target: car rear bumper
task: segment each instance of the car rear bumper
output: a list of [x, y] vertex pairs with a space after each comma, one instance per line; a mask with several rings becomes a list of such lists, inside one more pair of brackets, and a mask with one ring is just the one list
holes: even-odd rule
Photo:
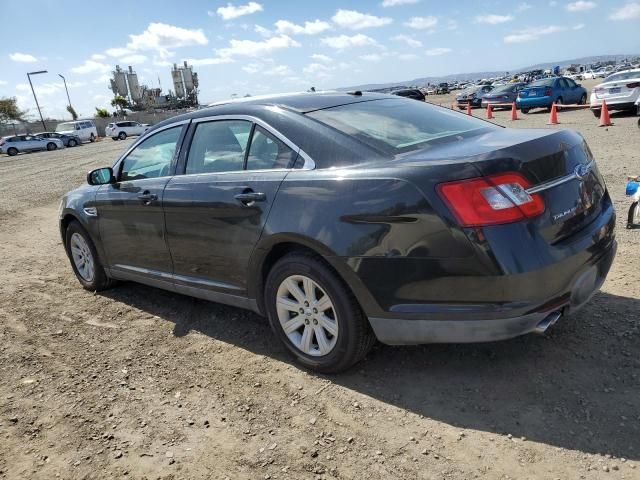
[[[466, 304], [450, 305], [422, 305], [421, 310], [435, 312], [440, 319], [426, 318], [399, 318], [369, 317], [370, 323], [378, 339], [383, 343], [391, 345], [438, 343], [470, 343], [502, 340], [533, 332], [542, 333], [560, 318], [581, 307], [598, 291], [605, 279], [615, 256], [617, 245], [614, 239], [599, 257], [585, 266], [574, 275], [566, 291], [556, 298], [539, 305], [516, 302], [508, 305], [495, 304], [470, 305]], [[443, 315], [448, 318], [442, 320]]]
[[550, 107], [553, 102], [552, 97], [546, 96], [540, 97], [527, 98], [517, 97], [516, 103], [518, 108], [545, 108]]
[[[629, 101], [625, 99], [623, 101], [619, 101], [606, 99], [607, 105], [608, 110], [636, 110], [636, 105], [635, 101]], [[590, 105], [592, 110], [600, 110], [602, 106], [602, 99], [591, 99]]]

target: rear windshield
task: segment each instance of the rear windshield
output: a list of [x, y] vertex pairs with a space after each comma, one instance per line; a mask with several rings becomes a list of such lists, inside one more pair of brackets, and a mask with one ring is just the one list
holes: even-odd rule
[[350, 104], [310, 112], [307, 115], [382, 152], [393, 154], [397, 154], [419, 149], [437, 140], [453, 139], [493, 127], [488, 123], [444, 108], [434, 107], [422, 102], [400, 99], [384, 99]]
[[623, 72], [614, 74], [609, 76], [604, 79], [604, 82], [619, 81], [634, 79], [640, 78], [640, 71], [635, 71]]
[[555, 78], [547, 78], [543, 79], [537, 80], [527, 85], [527, 89], [529, 87], [551, 87], [555, 81]]

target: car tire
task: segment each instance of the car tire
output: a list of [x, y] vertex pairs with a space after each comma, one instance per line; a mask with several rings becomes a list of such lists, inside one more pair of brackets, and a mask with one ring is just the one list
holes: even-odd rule
[[530, 110], [529, 108], [521, 108], [521, 112], [524, 114], [528, 114]]
[[68, 226], [65, 232], [65, 247], [73, 270], [82, 287], [90, 291], [100, 291], [111, 287], [114, 282], [106, 274], [97, 254], [95, 247], [90, 237], [84, 228], [76, 221], [72, 221]]
[[92, 143], [94, 143], [96, 139], [95, 135], [92, 132], [89, 139], [89, 141]]
[[586, 94], [583, 94], [580, 99], [579, 103], [577, 104], [581, 105], [585, 105], [587, 100], [587, 98]]
[[125, 140], [127, 138], [127, 134], [125, 132], [121, 131], [118, 135], [118, 139], [123, 140]]
[[19, 153], [17, 149], [14, 147], [12, 147], [7, 150], [7, 154], [10, 156], [14, 156], [18, 154]]
[[112, 137], [113, 142], [114, 141], [117, 141], [118, 139], [118, 137]]
[[57, 149], [57, 145], [55, 143], [51, 142], [46, 145], [47, 152], [48, 151], [52, 151]]
[[592, 109], [592, 111], [593, 115], [597, 118], [599, 118], [601, 114], [601, 110], [599, 109]]
[[77, 144], [76, 140], [72, 139], [68, 141], [68, 147], [74, 148], [73, 147], [77, 146]]
[[638, 202], [633, 202], [630, 207], [628, 212], [628, 216], [627, 227], [629, 229], [636, 228], [640, 226], [640, 206]]
[[[336, 373], [346, 370], [362, 359], [369, 351], [376, 340], [367, 319], [350, 289], [320, 257], [310, 253], [292, 253], [279, 260], [272, 268], [267, 277], [264, 295], [265, 309], [272, 328], [278, 338], [303, 366], [319, 372], [328, 373]], [[292, 330], [286, 333], [283, 325], [293, 321]], [[320, 309], [316, 310], [314, 305], [318, 305]], [[290, 291], [297, 292], [295, 297]], [[285, 308], [282, 303], [289, 303]]]

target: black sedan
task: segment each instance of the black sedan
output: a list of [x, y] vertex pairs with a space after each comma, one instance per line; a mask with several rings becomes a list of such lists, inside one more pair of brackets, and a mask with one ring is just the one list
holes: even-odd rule
[[82, 144], [81, 140], [78, 136], [74, 135], [57, 133], [58, 132], [42, 132], [35, 135], [44, 138], [53, 138], [58, 139], [62, 141], [65, 147], [74, 147]]
[[472, 85], [461, 91], [461, 93], [456, 96], [456, 101], [458, 108], [462, 110], [467, 108], [470, 104], [473, 107], [481, 107], [482, 96], [487, 94], [494, 89], [493, 87], [488, 85]]
[[488, 109], [488, 105], [496, 106], [506, 108], [511, 108], [512, 103], [516, 101], [519, 91], [526, 86], [526, 83], [522, 83], [512, 83], [501, 85], [496, 87], [488, 93], [484, 94], [481, 98], [481, 106]]
[[388, 344], [492, 341], [544, 330], [587, 301], [605, 280], [616, 251], [614, 207], [585, 139], [570, 130], [508, 129], [440, 107], [388, 95], [355, 92], [302, 94], [231, 102], [168, 119], [149, 130], [120, 156], [113, 165], [88, 173], [88, 184], [65, 195], [60, 209], [60, 230], [73, 270], [82, 286], [95, 292], [109, 287], [117, 280], [130, 280], [205, 299], [252, 310], [268, 317], [276, 335], [304, 366], [326, 372], [342, 371], [363, 358], [376, 339]]

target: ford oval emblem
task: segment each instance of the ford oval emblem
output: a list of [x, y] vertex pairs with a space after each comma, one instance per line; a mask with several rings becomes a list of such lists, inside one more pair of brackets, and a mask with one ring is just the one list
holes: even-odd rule
[[591, 165], [589, 164], [580, 164], [575, 167], [574, 171], [574, 175], [575, 175], [577, 179], [582, 180], [591, 170]]

